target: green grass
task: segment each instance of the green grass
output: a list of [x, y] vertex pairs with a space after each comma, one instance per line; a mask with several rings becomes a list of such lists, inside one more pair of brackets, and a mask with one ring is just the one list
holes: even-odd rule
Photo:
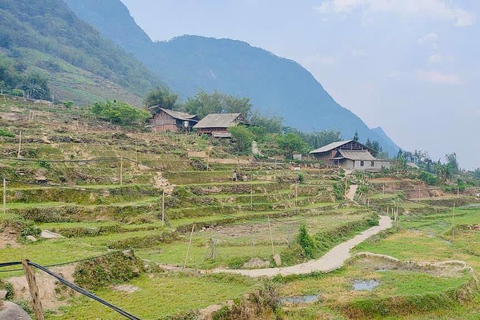
[[[249, 279], [237, 277], [216, 275], [208, 276], [156, 276], [150, 277], [145, 275], [128, 283], [141, 290], [130, 294], [109, 289], [100, 290], [94, 293], [100, 297], [143, 319], [156, 319], [189, 311], [189, 310], [205, 308], [216, 303], [220, 303], [237, 298], [241, 298], [243, 294], [252, 291], [255, 285], [255, 281]], [[63, 309], [64, 313], [59, 315], [49, 314], [47, 319], [91, 319], [93, 315], [101, 315], [101, 319], [124, 319], [123, 317], [98, 303], [81, 297], [70, 307]]]

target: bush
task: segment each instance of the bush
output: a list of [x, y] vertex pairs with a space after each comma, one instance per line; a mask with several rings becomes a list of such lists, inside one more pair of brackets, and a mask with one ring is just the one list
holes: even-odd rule
[[303, 224], [300, 228], [299, 233], [297, 237], [297, 241], [303, 249], [305, 254], [305, 257], [309, 259], [313, 259], [314, 258], [315, 248], [315, 243], [314, 239], [310, 236], [308, 232], [305, 224]]
[[140, 275], [144, 270], [144, 265], [142, 260], [136, 257], [132, 251], [126, 252], [116, 252], [79, 263], [75, 269], [74, 274], [75, 283], [84, 288], [90, 290], [101, 288], [113, 284], [124, 282], [132, 279]]
[[6, 129], [4, 129], [0, 128], [0, 136], [7, 137], [15, 137], [15, 134], [11, 132]]

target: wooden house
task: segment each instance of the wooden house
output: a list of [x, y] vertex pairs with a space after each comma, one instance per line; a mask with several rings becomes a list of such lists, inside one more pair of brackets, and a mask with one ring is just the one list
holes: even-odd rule
[[187, 113], [171, 110], [167, 109], [159, 108], [157, 112], [154, 116], [151, 122], [152, 131], [157, 132], [186, 132], [191, 131], [192, 127], [197, 124], [199, 119], [196, 115], [192, 115]]
[[246, 124], [244, 117], [239, 113], [227, 113], [225, 114], [210, 114], [198, 122], [194, 127], [198, 134], [207, 134], [211, 135], [215, 137], [227, 138], [231, 137], [230, 133], [229, 133], [227, 128], [243, 124]]
[[348, 140], [344, 141], [335, 142], [310, 152], [318, 160], [322, 160], [326, 164], [332, 166], [339, 166], [349, 170], [366, 171], [380, 171], [384, 168], [391, 168], [391, 161], [375, 158], [372, 154], [373, 150], [358, 142], [353, 140]]

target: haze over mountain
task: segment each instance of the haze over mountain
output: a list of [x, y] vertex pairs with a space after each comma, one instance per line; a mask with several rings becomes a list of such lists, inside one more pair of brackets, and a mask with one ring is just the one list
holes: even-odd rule
[[125, 51], [102, 37], [97, 30], [77, 17], [62, 0], [40, 0], [36, 1], [22, 0], [1, 0], [0, 5], [0, 58], [25, 66], [27, 72], [39, 72], [48, 78], [55, 98], [61, 100], [72, 100], [79, 103], [85, 104], [106, 98], [124, 100], [140, 107], [143, 95], [151, 88], [161, 84], [160, 80], [135, 58], [125, 53]]
[[262, 49], [253, 47], [244, 42], [227, 39], [216, 39], [190, 35], [178, 37], [166, 42], [152, 42], [148, 36], [136, 23], [123, 3], [119, 0], [96, 1], [92, 0], [64, 0], [78, 16], [98, 29], [104, 36], [134, 55], [159, 77], [174, 91], [178, 93], [184, 98], [193, 95], [200, 89], [210, 92], [217, 90], [229, 94], [248, 97], [259, 110], [266, 112], [274, 112], [284, 117], [287, 125], [306, 131], [333, 129], [341, 131], [344, 138], [349, 140], [357, 130], [363, 142], [367, 139], [379, 141], [384, 149], [392, 155], [398, 151], [398, 147], [387, 137], [372, 130], [357, 116], [337, 103], [308, 71], [294, 61], [282, 58]]

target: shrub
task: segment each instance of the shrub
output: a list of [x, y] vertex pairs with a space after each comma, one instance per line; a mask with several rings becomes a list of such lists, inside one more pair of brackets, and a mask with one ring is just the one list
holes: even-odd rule
[[0, 128], [0, 136], [7, 137], [13, 137], [16, 135], [6, 129], [4, 129]]
[[300, 228], [299, 233], [297, 237], [297, 241], [303, 249], [305, 253], [305, 257], [309, 259], [310, 259], [314, 258], [315, 248], [315, 242], [314, 240], [309, 234], [305, 224], [303, 224]]
[[73, 275], [76, 283], [80, 286], [89, 290], [105, 287], [112, 284], [124, 282], [132, 279], [140, 275], [144, 270], [144, 265], [142, 260], [136, 257], [132, 251], [125, 252], [116, 252], [79, 263], [76, 268]]

